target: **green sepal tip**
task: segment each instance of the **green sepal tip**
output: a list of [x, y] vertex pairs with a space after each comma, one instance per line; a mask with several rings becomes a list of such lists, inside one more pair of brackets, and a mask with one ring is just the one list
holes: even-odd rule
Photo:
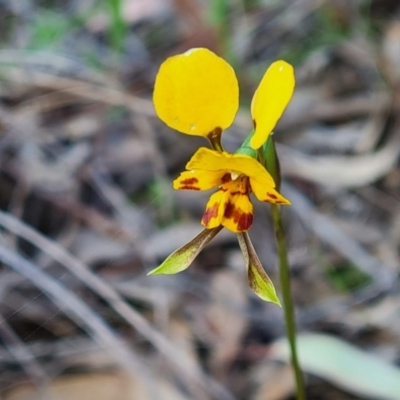
[[176, 274], [188, 268], [200, 252], [217, 234], [222, 229], [222, 225], [212, 229], [205, 229], [201, 232], [193, 239], [169, 255], [162, 264], [148, 273], [147, 275], [170, 274]]
[[265, 271], [257, 255], [247, 232], [237, 235], [240, 247], [247, 266], [247, 274], [248, 282], [250, 287], [258, 297], [265, 301], [271, 302], [281, 307], [281, 303], [278, 297], [273, 283]]

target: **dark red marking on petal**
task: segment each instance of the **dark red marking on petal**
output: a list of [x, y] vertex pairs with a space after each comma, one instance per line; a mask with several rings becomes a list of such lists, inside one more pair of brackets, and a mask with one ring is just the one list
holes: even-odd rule
[[267, 196], [272, 199], [276, 200], [278, 198], [275, 194], [271, 193], [267, 193]]
[[218, 215], [219, 203], [217, 202], [210, 207], [207, 207], [203, 214], [202, 220], [202, 224], [205, 226], [209, 226], [208, 225], [212, 219], [212, 218], [216, 218]]
[[178, 182], [180, 186], [179, 186], [178, 190], [199, 190], [201, 189], [197, 186], [194, 185], [198, 183], [198, 178], [194, 177], [190, 177], [192, 178], [188, 178]]
[[250, 189], [249, 191], [247, 187], [245, 189], [241, 188], [238, 190], [230, 192], [231, 197], [232, 196], [239, 195], [249, 195], [250, 193]]
[[230, 182], [232, 180], [231, 175], [232, 174], [227, 173], [221, 178], [221, 182], [224, 183]]
[[193, 178], [188, 178], [184, 180], [183, 179], [180, 183], [183, 185], [192, 185], [198, 183], [198, 179], [195, 177], [191, 177]]
[[226, 206], [224, 214], [225, 217], [230, 219], [234, 217], [234, 214], [236, 209], [234, 205], [231, 201], [228, 201], [226, 205]]
[[226, 206], [224, 216], [225, 218], [233, 220], [237, 227], [238, 231], [242, 231], [240, 232], [246, 231], [250, 228], [253, 222], [253, 213], [246, 213], [242, 212], [239, 208], [236, 208], [235, 204], [230, 201], [229, 200]]
[[178, 190], [192, 190], [199, 191], [200, 189], [200, 188], [192, 186], [184, 185], [185, 186], [180, 186]]
[[242, 214], [239, 219], [237, 225], [239, 231], [243, 232], [249, 230], [252, 225], [253, 221], [253, 214], [251, 213], [242, 213]]

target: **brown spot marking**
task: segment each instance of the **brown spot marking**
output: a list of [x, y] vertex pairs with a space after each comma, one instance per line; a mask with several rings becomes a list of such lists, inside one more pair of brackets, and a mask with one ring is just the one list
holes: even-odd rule
[[267, 196], [272, 199], [276, 200], [278, 198], [275, 194], [271, 193], [267, 193]]
[[247, 231], [251, 226], [253, 222], [253, 214], [251, 213], [245, 213], [240, 210], [241, 209], [236, 208], [234, 204], [233, 203], [229, 201], [226, 206], [225, 212], [224, 215], [225, 218], [233, 220], [234, 222], [237, 226], [238, 231], [243, 232], [243, 231]]
[[237, 224], [238, 230], [242, 232], [245, 231], [247, 231], [252, 226], [253, 220], [253, 214], [249, 213], [242, 213]]
[[200, 190], [200, 188], [194, 185], [198, 183], [198, 179], [195, 177], [191, 177], [193, 178], [188, 178], [183, 180], [179, 182], [180, 185], [179, 190]]
[[221, 178], [221, 182], [224, 183], [230, 182], [232, 179], [230, 174], [228, 173], [227, 173]]
[[185, 186], [181, 186], [180, 185], [179, 190], [192, 190], [199, 191], [200, 189], [200, 188], [192, 186], [184, 185]]
[[198, 179], [194, 177], [190, 178], [189, 178], [181, 181], [181, 184], [187, 186], [192, 185], [198, 183]]
[[206, 208], [206, 209], [203, 214], [202, 220], [202, 224], [207, 227], [210, 222], [213, 219], [211, 218], [215, 218], [219, 215], [218, 214], [219, 203], [217, 202], [210, 207]]

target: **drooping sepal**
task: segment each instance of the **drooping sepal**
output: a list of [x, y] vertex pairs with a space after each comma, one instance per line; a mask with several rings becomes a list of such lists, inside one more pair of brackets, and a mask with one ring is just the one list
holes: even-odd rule
[[247, 270], [248, 282], [250, 287], [258, 297], [265, 301], [271, 302], [279, 306], [282, 306], [276, 292], [274, 285], [262, 266], [262, 265], [256, 253], [249, 237], [247, 233], [242, 233], [237, 235], [240, 247], [247, 266]]
[[205, 229], [201, 232], [193, 239], [169, 255], [165, 261], [158, 267], [149, 272], [147, 275], [170, 274], [176, 274], [188, 268], [200, 252], [219, 232], [223, 226], [219, 226], [213, 229]]

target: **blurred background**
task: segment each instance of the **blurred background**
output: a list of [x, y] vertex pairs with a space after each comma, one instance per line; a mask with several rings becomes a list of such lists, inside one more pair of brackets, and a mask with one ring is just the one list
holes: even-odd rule
[[[203, 140], [174, 133], [156, 118], [151, 100], [153, 84], [160, 63], [167, 57], [194, 47], [208, 47], [233, 64], [241, 87], [241, 108], [233, 126], [224, 133], [224, 146], [235, 151], [252, 127], [249, 109], [252, 95], [267, 66], [279, 57], [294, 64], [298, 85], [293, 99], [275, 132], [284, 180], [282, 191], [293, 203], [283, 209], [291, 264], [293, 296], [296, 304], [300, 352], [310, 400], [400, 399], [400, 301], [398, 275], [398, 255], [400, 239], [400, 84], [400, 3], [394, 0], [0, 0], [0, 398], [6, 400], [114, 400], [293, 400], [294, 383], [289, 369], [282, 308], [261, 301], [248, 289], [244, 264], [235, 235], [222, 230], [186, 272], [177, 275], [146, 277], [146, 273], [161, 263], [167, 255], [202, 230], [199, 222], [209, 193], [173, 192], [171, 183]], [[257, 204], [255, 223], [250, 233], [264, 267], [278, 287], [276, 247], [268, 206]]]

